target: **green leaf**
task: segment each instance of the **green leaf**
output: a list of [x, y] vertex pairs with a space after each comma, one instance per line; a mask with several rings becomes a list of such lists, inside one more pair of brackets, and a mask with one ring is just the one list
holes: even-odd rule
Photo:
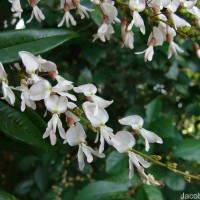
[[96, 45], [97, 44], [94, 44], [89, 46], [85, 48], [84, 47], [83, 55], [85, 58], [89, 63], [91, 65], [95, 67], [97, 66], [97, 65], [101, 60], [106, 58], [106, 53], [105, 49], [101, 47]]
[[146, 114], [148, 123], [149, 122], [150, 122], [157, 118], [159, 115], [162, 109], [162, 102], [160, 98], [157, 98], [153, 100], [147, 105]]
[[64, 29], [41, 29], [43, 30], [35, 29], [30, 29], [28, 30], [24, 29], [26, 30], [21, 30], [5, 31], [0, 33], [0, 62], [5, 63], [9, 63], [16, 62], [20, 60], [20, 58], [18, 54], [19, 51], [27, 51], [32, 53], [36, 55], [46, 52], [60, 45], [65, 42], [78, 36], [78, 34], [74, 32]]
[[31, 180], [26, 180], [18, 184], [15, 189], [15, 192], [19, 194], [26, 194], [30, 191], [32, 186], [34, 185], [34, 181], [30, 179]]
[[157, 187], [148, 185], [144, 185], [143, 188], [145, 192], [146, 193], [148, 198], [146, 199], [151, 200], [164, 200], [163, 196], [161, 192]]
[[193, 139], [194, 138], [191, 138], [183, 140], [175, 150], [174, 155], [176, 157], [184, 159], [190, 161], [195, 161], [200, 162], [200, 144], [199, 140]]
[[177, 80], [178, 74], [179, 74], [179, 70], [178, 66], [176, 62], [172, 63], [174, 64], [169, 68], [169, 70], [165, 75], [166, 77], [173, 80]]
[[171, 119], [164, 117], [160, 117], [162, 118], [159, 118], [150, 124], [150, 130], [154, 132], [160, 136], [162, 138], [173, 138], [175, 135], [175, 130], [173, 125]]
[[0, 190], [0, 200], [19, 200], [17, 198], [8, 193], [4, 191]]
[[48, 152], [52, 147], [42, 139], [42, 134], [44, 133], [40, 131], [37, 126], [38, 120], [40, 120], [40, 118], [39, 117], [37, 121], [36, 118], [30, 118], [26, 115], [20, 111], [17, 110], [13, 107], [2, 101], [0, 101], [0, 122], [1, 120], [0, 126], [0, 130], [8, 136], [15, 139], [36, 147], [41, 150]]
[[106, 172], [112, 174], [117, 174], [124, 170], [126, 167], [127, 169], [128, 162], [125, 156], [124, 155], [119, 153], [115, 151], [112, 151], [108, 156], [106, 160]]
[[78, 79], [78, 85], [80, 85], [88, 83], [93, 82], [93, 79], [91, 71], [87, 68], [84, 68], [81, 72], [81, 73]]
[[97, 181], [99, 182], [92, 183], [84, 187], [77, 196], [76, 199], [77, 200], [99, 200], [108, 195], [112, 193], [118, 193], [125, 192], [127, 189], [127, 187], [122, 184], [119, 184], [107, 181]]
[[185, 188], [185, 181], [183, 177], [183, 176], [176, 174], [169, 172], [171, 173], [168, 173], [165, 179], [166, 184], [171, 190], [178, 191], [183, 191]]

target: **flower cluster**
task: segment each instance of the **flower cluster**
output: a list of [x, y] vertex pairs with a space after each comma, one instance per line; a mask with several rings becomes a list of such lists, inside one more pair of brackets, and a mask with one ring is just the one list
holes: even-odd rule
[[[181, 9], [190, 14], [193, 18], [192, 22], [196, 27], [200, 27], [200, 10], [197, 5], [197, 0], [153, 0], [149, 1], [145, 0], [130, 0], [125, 3], [123, 1], [101, 0], [91, 0], [91, 3], [97, 6], [102, 15], [102, 23], [97, 32], [94, 36], [94, 40], [99, 39], [104, 42], [110, 39], [114, 32], [113, 23], [121, 23], [121, 33], [123, 44], [123, 46], [133, 49], [134, 47], [134, 38], [133, 27], [139, 28], [142, 34], [146, 34], [146, 27], [143, 15], [154, 21], [158, 24], [153, 26], [147, 43], [148, 47], [146, 50], [135, 54], [139, 54], [144, 53], [144, 61], [151, 61], [154, 54], [154, 47], [163, 45], [165, 41], [169, 43], [168, 54], [169, 59], [173, 54], [176, 56], [184, 51], [173, 41], [175, 37], [179, 32], [179, 28], [190, 27], [192, 25], [176, 13]], [[88, 12], [94, 11], [94, 9], [88, 8], [82, 5], [79, 0], [60, 0], [60, 10], [64, 10], [64, 15], [57, 27], [61, 27], [65, 23], [68, 28], [72, 25], [75, 26], [77, 23], [71, 11], [74, 9], [81, 19], [89, 18]], [[39, 0], [28, 0], [29, 5], [32, 7], [32, 12], [31, 17], [26, 23], [30, 23], [34, 16], [39, 23], [46, 18], [38, 6]], [[19, 0], [9, 0], [12, 5], [11, 11], [15, 13], [14, 16], [20, 18], [23, 11]], [[123, 8], [123, 16], [121, 20], [118, 17], [120, 14], [117, 8]]]
[[[15, 101], [15, 95], [13, 90], [21, 91], [21, 110], [22, 112], [28, 107], [36, 110], [38, 101], [43, 101], [46, 111], [47, 112], [51, 113], [51, 118], [48, 123], [46, 130], [43, 135], [43, 139], [49, 137], [52, 145], [55, 145], [57, 141], [57, 133], [59, 133], [60, 137], [63, 141], [63, 143], [72, 146], [78, 146], [78, 159], [79, 169], [82, 171], [85, 165], [84, 154], [90, 164], [93, 160], [93, 155], [103, 159], [104, 155], [104, 151], [105, 143], [115, 148], [120, 153], [125, 153], [129, 158], [130, 179], [133, 176], [134, 166], [145, 181], [150, 184], [159, 185], [158, 181], [155, 181], [152, 175], [148, 175], [144, 172], [144, 168], [150, 167], [150, 163], [146, 161], [139, 155], [133, 152], [132, 148], [135, 144], [135, 140], [133, 134], [136, 133], [140, 135], [144, 138], [146, 151], [149, 151], [150, 146], [149, 143], [162, 143], [162, 139], [154, 133], [142, 128], [143, 124], [143, 119], [137, 115], [128, 116], [119, 120], [119, 124], [131, 126], [133, 132], [124, 131], [120, 131], [115, 134], [113, 129], [108, 126], [109, 115], [106, 108], [114, 102], [106, 100], [97, 95], [97, 88], [92, 84], [86, 84], [76, 87], [74, 87], [73, 83], [59, 75], [56, 64], [50, 61], [45, 60], [40, 56], [36, 57], [29, 52], [21, 51], [19, 55], [24, 66], [20, 70], [24, 71], [24, 78], [20, 80], [21, 85], [16, 87], [9, 86], [8, 77], [2, 64], [0, 64], [0, 81], [2, 85], [3, 98], [11, 105], [14, 105]], [[94, 143], [100, 142], [99, 150], [96, 151], [88, 145], [86, 140], [87, 136], [82, 124], [81, 123], [81, 119], [84, 123], [82, 115], [74, 111], [81, 110], [76, 106], [77, 97], [71, 92], [82, 93], [85, 97], [86, 101], [82, 104], [82, 108], [87, 119], [91, 126], [97, 133]], [[60, 116], [64, 115], [66, 119], [66, 124], [63, 124]], [[48, 78], [44, 78], [44, 74], [49, 76]], [[68, 129], [65, 129], [67, 123]]]

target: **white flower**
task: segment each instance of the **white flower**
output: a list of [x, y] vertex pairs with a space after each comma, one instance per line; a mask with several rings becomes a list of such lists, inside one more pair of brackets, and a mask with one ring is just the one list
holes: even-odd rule
[[[88, 102], [84, 102], [86, 103], [83, 103], [83, 109], [86, 115], [86, 116], [91, 123], [94, 127], [100, 128], [100, 145], [99, 152], [102, 153], [104, 149], [104, 141], [105, 139], [107, 143], [111, 145], [111, 138], [113, 135], [113, 130], [105, 125], [109, 118], [108, 114], [105, 109], [101, 108], [98, 109], [98, 113], [99, 114], [95, 115], [95, 111], [96, 107], [95, 103]], [[95, 141], [96, 143], [98, 139], [98, 134]]]
[[184, 0], [180, 1], [182, 2], [184, 7], [188, 9], [190, 9], [194, 7], [196, 5], [197, 1], [198, 0], [192, 0], [186, 1], [188, 0]]
[[15, 95], [12, 90], [10, 86], [9, 87], [7, 83], [3, 81], [2, 84], [3, 98], [1, 99], [5, 99], [10, 105], [14, 105], [15, 101]]
[[86, 142], [86, 135], [84, 130], [82, 126], [78, 121], [75, 126], [70, 127], [66, 133], [66, 139], [70, 146], [74, 146], [78, 145], [79, 146], [78, 155], [77, 153], [78, 159], [79, 169], [82, 171], [85, 165], [84, 157], [84, 153], [87, 159], [87, 162], [90, 163], [93, 161], [93, 157], [92, 154], [100, 158], [104, 158], [105, 156], [104, 154], [94, 151], [93, 149], [85, 144]]
[[47, 110], [54, 114], [53, 115], [49, 122], [45, 132], [43, 135], [43, 138], [50, 137], [51, 144], [54, 145], [55, 145], [57, 140], [56, 135], [56, 129], [58, 128], [61, 138], [66, 139], [66, 135], [64, 130], [62, 126], [62, 123], [59, 117], [60, 114], [66, 112], [68, 104], [68, 101], [66, 97], [60, 97], [56, 95], [53, 95], [48, 98], [44, 100]]
[[136, 52], [136, 54], [140, 54], [145, 53], [144, 59], [146, 63], [147, 59], [148, 61], [152, 61], [152, 60], [154, 53], [154, 48], [155, 46], [159, 46], [162, 45], [164, 40], [163, 35], [159, 28], [155, 27], [153, 27], [153, 30], [150, 35], [148, 39], [148, 43], [149, 47], [143, 51], [141, 52]]
[[89, 14], [86, 12], [93, 12], [94, 10], [95, 9], [91, 9], [86, 7], [79, 4], [77, 6], [78, 14], [80, 15], [81, 19], [84, 19], [86, 15], [87, 18], [89, 18]]
[[135, 166], [140, 174], [143, 169], [143, 167], [148, 168], [150, 165], [150, 163], [149, 163], [142, 158], [141, 156], [136, 154], [131, 151], [132, 148], [135, 144], [135, 140], [133, 136], [127, 131], [120, 131], [116, 133], [111, 139], [113, 145], [117, 150], [117, 151], [121, 153], [125, 153], [128, 155], [129, 159], [129, 178], [132, 178], [134, 174], [134, 166]]
[[110, 40], [112, 34], [114, 34], [114, 30], [112, 26], [112, 25], [105, 23], [103, 23], [98, 30], [97, 34], [95, 36], [93, 41], [94, 41], [99, 38], [102, 42], [105, 42], [106, 40]]
[[126, 25], [122, 25], [121, 29], [121, 33], [122, 37], [124, 43], [123, 43], [122, 47], [124, 46], [128, 48], [133, 49], [134, 47], [133, 42], [134, 44], [134, 35], [132, 31], [130, 31], [126, 30]]
[[12, 5], [11, 11], [16, 13], [13, 15], [16, 17], [22, 18], [21, 17], [21, 15], [23, 11], [20, 3], [20, 0], [10, 0], [8, 1], [13, 4]]
[[170, 4], [168, 4], [166, 8], [169, 9], [167, 10], [173, 13], [175, 13], [177, 10], [181, 2], [178, 0], [172, 0]]
[[140, 28], [140, 30], [144, 35], [145, 33], [145, 27], [144, 22], [142, 18], [138, 12], [136, 11], [134, 11], [133, 14], [133, 18], [131, 22], [128, 27], [128, 30], [131, 30], [133, 26], [134, 25], [139, 28]]
[[0, 81], [2, 84], [2, 89], [3, 95], [2, 99], [5, 99], [10, 105], [14, 105], [15, 101], [15, 96], [11, 88], [13, 87], [8, 86], [8, 84], [7, 73], [6, 73], [4, 68], [1, 62], [0, 64]]
[[80, 118], [76, 116], [76, 115], [69, 111], [67, 111], [65, 112], [66, 118], [66, 119], [68, 127], [74, 126], [75, 123], [80, 121]]
[[29, 74], [35, 74], [36, 70], [38, 70], [39, 66], [39, 62], [37, 58], [32, 54], [28, 52], [24, 51], [20, 51], [19, 54], [26, 69], [26, 72]]
[[41, 0], [28, 0], [28, 1], [30, 5], [31, 7], [32, 5], [33, 10], [31, 16], [31, 18], [26, 22], [29, 23], [32, 21], [32, 20], [35, 15], [36, 20], [39, 22], [40, 22], [45, 19], [45, 17], [40, 9], [37, 5], [37, 3]]
[[147, 49], [141, 52], [136, 52], [136, 54], [140, 54], [145, 53], [144, 58], [145, 62], [149, 61], [153, 61], [152, 60], [154, 53], [154, 49], [152, 45], [150, 45]]
[[178, 56], [178, 53], [182, 53], [185, 51], [179, 47], [174, 41], [170, 41], [172, 42], [169, 42], [168, 57], [168, 59], [171, 58], [171, 57], [173, 53], [177, 56]]
[[151, 7], [156, 7], [160, 10], [164, 9], [163, 8], [163, 7], [167, 7], [171, 2], [171, 0], [161, 0], [163, 1], [159, 0], [153, 0], [147, 5]]
[[48, 98], [52, 92], [52, 87], [48, 80], [43, 79], [41, 80], [40, 80], [35, 83], [30, 87], [29, 92], [30, 98], [31, 100], [38, 101]]
[[146, 1], [144, 0], [130, 0], [129, 3], [129, 7], [131, 10], [140, 12], [144, 10], [146, 6]]
[[52, 93], [56, 93], [62, 96], [68, 97], [69, 98], [74, 101], [76, 101], [77, 100], [75, 96], [69, 93], [68, 94], [68, 90], [70, 90], [74, 87], [70, 84], [70, 85], [67, 83], [72, 83], [59, 76], [57, 76], [58, 81], [59, 80], [57, 84], [53, 88], [51, 85], [46, 79], [43, 79], [39, 80], [32, 85], [29, 90], [30, 98], [35, 101], [37, 101], [48, 98], [51, 94]]
[[172, 54], [174, 53], [177, 58], [178, 54], [178, 53], [182, 53], [184, 52], [173, 40], [176, 35], [176, 31], [172, 28], [168, 26], [166, 29], [167, 31], [167, 39], [169, 42], [168, 57], [168, 59], [171, 58]]
[[27, 106], [33, 109], [34, 110], [36, 109], [36, 105], [34, 101], [30, 99], [29, 91], [28, 86], [28, 84], [26, 80], [22, 79], [21, 82], [21, 86], [19, 86], [13, 89], [23, 92], [21, 94], [21, 110], [22, 112], [26, 109], [26, 105]]
[[24, 51], [20, 51], [19, 54], [26, 69], [26, 72], [31, 75], [36, 73], [37, 70], [41, 72], [52, 72], [52, 71], [57, 73], [57, 68], [56, 64], [50, 61], [48, 61], [44, 59], [40, 56], [36, 57], [32, 54], [29, 52]]
[[171, 13], [170, 15], [173, 23], [175, 27], [175, 29], [179, 28], [180, 27], [185, 27], [186, 26], [191, 27], [191, 25], [183, 19], [176, 15], [177, 14]]
[[6, 73], [4, 68], [1, 62], [0, 65], [0, 79], [1, 83], [2, 81], [6, 82], [7, 80], [7, 73]]
[[76, 26], [76, 22], [74, 18], [70, 13], [69, 11], [65, 11], [65, 13], [61, 21], [58, 25], [58, 27], [64, 26], [63, 25], [65, 21], [67, 27], [69, 28], [70, 27], [70, 23], [74, 26]]
[[40, 56], [37, 57], [39, 64], [39, 70], [38, 68], [39, 72], [56, 72], [57, 74], [57, 68], [56, 64], [50, 61], [48, 61], [45, 59], [44, 59]]
[[106, 23], [112, 24], [110, 23], [115, 23], [115, 21], [119, 21], [117, 19], [118, 12], [115, 6], [113, 6], [115, 5], [109, 2], [105, 2], [105, 3], [100, 4], [105, 16], [107, 17], [106, 21], [108, 22]]
[[74, 87], [73, 90], [77, 93], [83, 93], [88, 99], [89, 100], [90, 100], [96, 104], [96, 107], [95, 112], [97, 116], [98, 112], [98, 108], [100, 107], [101, 108], [105, 108], [109, 106], [109, 105], [113, 103], [113, 101], [109, 101], [105, 100], [102, 98], [94, 94], [98, 93], [97, 92], [97, 89], [95, 85], [91, 84], [86, 84], [82, 85], [78, 87]]
[[136, 115], [130, 115], [132, 116], [128, 116], [119, 120], [119, 123], [123, 125], [127, 125], [131, 126], [133, 130], [137, 131], [145, 140], [145, 150], [148, 151], [149, 151], [150, 148], [149, 143], [158, 143], [162, 144], [163, 142], [161, 138], [154, 133], [143, 128], [142, 127], [144, 122], [142, 118], [140, 116]]
[[64, 23], [66, 23], [66, 25], [69, 29], [70, 26], [70, 22], [74, 27], [76, 24], [76, 22], [74, 18], [70, 13], [70, 9], [74, 9], [75, 7], [72, 2], [72, 1], [65, 0], [61, 0], [61, 9], [64, 9], [65, 13], [61, 21], [58, 25], [58, 27], [59, 27], [63, 26]]

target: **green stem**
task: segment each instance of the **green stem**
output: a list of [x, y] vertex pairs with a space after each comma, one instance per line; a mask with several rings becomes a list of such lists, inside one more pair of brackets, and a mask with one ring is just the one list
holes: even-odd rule
[[[190, 178], [197, 180], [200, 180], [200, 176], [198, 176], [192, 175], [187, 172], [184, 172], [176, 169], [177, 164], [175, 163], [165, 164], [157, 160], [156, 160], [150, 156], [140, 152], [134, 149], [131, 150], [131, 151], [145, 158], [153, 163], [169, 170], [175, 173], [183, 175], [188, 182], [190, 182]], [[92, 126], [92, 125], [88, 120], [83, 117], [82, 116], [83, 111], [81, 109], [77, 108], [70, 110], [71, 112], [79, 117], [91, 130], [97, 133], [100, 130], [97, 128]]]
[[143, 157], [144, 158], [145, 158], [153, 162], [153, 163], [163, 167], [175, 173], [183, 175], [185, 177], [189, 177], [193, 179], [200, 180], [200, 176], [197, 176], [189, 174], [189, 173], [178, 170], [175, 168], [171, 168], [170, 165], [162, 163], [162, 162], [156, 160], [149, 156], [138, 151], [134, 149], [132, 149], [133, 152]]

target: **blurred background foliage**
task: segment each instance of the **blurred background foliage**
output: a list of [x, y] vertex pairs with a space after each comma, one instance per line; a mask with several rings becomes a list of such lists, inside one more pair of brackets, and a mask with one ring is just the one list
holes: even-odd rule
[[[192, 174], [200, 174], [200, 62], [196, 57], [190, 41], [177, 37], [178, 44], [186, 51], [177, 58], [167, 59], [167, 44], [157, 48], [152, 62], [145, 63], [142, 55], [137, 55], [133, 53], [145, 49], [148, 35], [142, 36], [138, 29], [134, 29], [135, 39], [135, 50], [121, 48], [120, 24], [115, 25], [115, 34], [111, 41], [104, 43], [99, 41], [93, 42], [93, 36], [101, 22], [101, 17], [97, 10], [91, 14], [91, 19], [79, 21], [78, 26], [70, 28], [81, 35], [42, 55], [45, 59], [56, 62], [60, 74], [67, 79], [74, 82], [75, 86], [86, 83], [92, 83], [98, 86], [100, 95], [106, 99], [111, 99], [115, 101], [108, 109], [110, 116], [109, 126], [117, 131], [122, 129], [117, 120], [121, 117], [132, 114], [141, 115], [145, 120], [145, 127], [153, 131], [163, 138], [165, 143], [152, 145], [149, 154], [161, 155], [163, 163], [176, 162], [181, 170], [188, 171]], [[132, 180], [128, 180], [128, 161], [126, 157], [118, 153], [111, 148], [106, 148], [106, 159], [97, 159], [91, 164], [87, 164], [83, 172], [78, 171], [76, 154], [78, 149], [63, 145], [61, 141], [54, 148], [50, 147], [48, 139], [46, 141], [42, 140], [42, 135], [45, 129], [48, 119], [38, 116], [44, 114], [44, 106], [39, 103], [37, 113], [29, 109], [24, 113], [20, 113], [19, 102], [16, 103], [15, 108], [11, 107], [1, 100], [0, 105], [0, 185], [0, 199], [15, 199], [12, 195], [19, 199], [26, 200], [58, 200], [62, 199], [81, 200], [160, 200], [168, 199], [177, 200], [183, 193], [198, 193], [200, 189], [200, 183], [194, 180], [188, 183], [180, 176], [155, 165], [146, 170], [166, 185], [162, 188], [144, 185], [136, 174]], [[39, 2], [46, 17], [45, 21], [41, 23], [34, 21], [26, 25], [26, 29], [35, 28], [56, 28], [63, 13], [59, 11], [57, 3], [52, 0], [44, 1]], [[1, 0], [0, 7], [0, 25], [1, 33], [23, 25], [22, 21], [13, 21], [10, 9], [10, 4], [6, 1]], [[17, 71], [6, 65], [6, 69], [10, 76], [10, 85], [18, 84]], [[24, 12], [23, 17], [25, 21], [30, 17], [31, 10], [26, 1], [22, 0]], [[143, 141], [138, 138], [136, 148], [141, 151], [145, 151]], [[95, 134], [87, 130], [89, 144], [93, 145]], [[25, 142], [19, 141], [20, 134], [26, 136]], [[84, 97], [79, 95], [80, 105], [84, 101]], [[23, 124], [24, 129], [18, 127], [18, 122]], [[5, 124], [6, 116], [12, 118]], [[91, 4], [84, 0], [86, 6]], [[151, 30], [147, 27], [147, 34]], [[34, 138], [37, 132], [39, 137]], [[9, 196], [6, 192], [13, 194]]]

